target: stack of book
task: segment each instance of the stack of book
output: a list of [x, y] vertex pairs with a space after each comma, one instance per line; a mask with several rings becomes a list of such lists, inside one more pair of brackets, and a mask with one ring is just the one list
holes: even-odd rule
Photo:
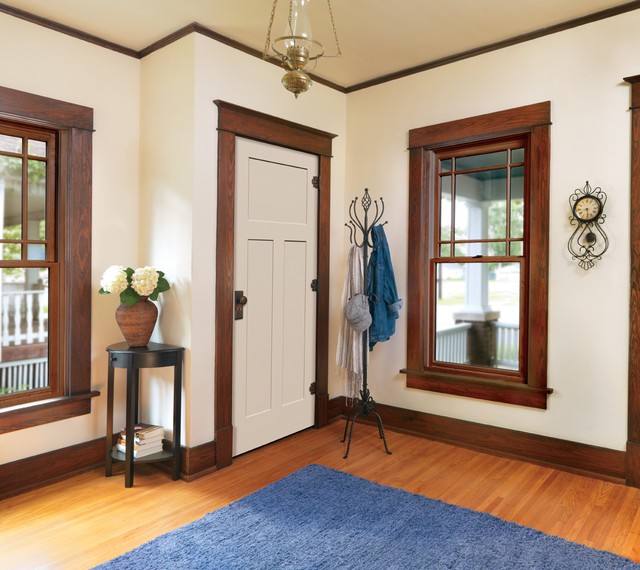
[[[139, 458], [163, 451], [164, 427], [142, 423], [134, 425], [134, 437], [133, 458]], [[117, 444], [117, 450], [126, 453], [126, 429], [121, 429]]]

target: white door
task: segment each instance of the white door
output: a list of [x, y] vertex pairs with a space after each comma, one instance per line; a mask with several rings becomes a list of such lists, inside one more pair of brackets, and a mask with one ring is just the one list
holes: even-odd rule
[[316, 293], [311, 290], [311, 282], [317, 275], [317, 215], [318, 191], [312, 185], [312, 177], [317, 176], [318, 160], [316, 156], [238, 137], [236, 148], [235, 259], [235, 290], [243, 292], [247, 302], [242, 306], [243, 318], [234, 320], [233, 357], [233, 456], [238, 455], [313, 425], [315, 399], [308, 389], [315, 378]]

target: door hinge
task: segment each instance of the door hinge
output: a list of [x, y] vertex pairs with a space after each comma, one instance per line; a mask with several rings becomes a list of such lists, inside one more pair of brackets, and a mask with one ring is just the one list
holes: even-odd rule
[[316, 393], [317, 384], [316, 382], [312, 382], [309, 387], [309, 390], [310, 394], [315, 395]]
[[319, 187], [319, 177], [317, 176], [313, 176], [312, 179], [312, 186], [316, 189], [320, 188]]
[[310, 284], [310, 287], [313, 292], [317, 292], [318, 290], [318, 279], [316, 278], [312, 280]]

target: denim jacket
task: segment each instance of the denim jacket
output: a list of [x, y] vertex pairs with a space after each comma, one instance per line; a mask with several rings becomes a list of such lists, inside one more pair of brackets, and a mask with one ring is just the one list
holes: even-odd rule
[[371, 230], [373, 248], [367, 270], [367, 285], [372, 323], [369, 329], [369, 347], [371, 351], [376, 343], [388, 340], [395, 333], [395, 322], [399, 315], [399, 311], [403, 303], [398, 297], [397, 289], [386, 236], [382, 225], [375, 225]]

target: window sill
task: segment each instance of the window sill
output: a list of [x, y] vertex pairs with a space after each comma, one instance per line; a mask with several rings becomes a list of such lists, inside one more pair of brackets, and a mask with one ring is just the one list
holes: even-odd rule
[[91, 399], [100, 395], [97, 390], [84, 393], [14, 406], [0, 410], [0, 434], [6, 433], [66, 419], [77, 416], [91, 413]]
[[547, 396], [552, 393], [552, 389], [541, 389], [521, 384], [496, 380], [480, 380], [464, 378], [447, 374], [437, 374], [430, 371], [403, 369], [399, 372], [407, 375], [407, 387], [447, 394], [474, 398], [529, 407], [543, 409], [547, 409]]

